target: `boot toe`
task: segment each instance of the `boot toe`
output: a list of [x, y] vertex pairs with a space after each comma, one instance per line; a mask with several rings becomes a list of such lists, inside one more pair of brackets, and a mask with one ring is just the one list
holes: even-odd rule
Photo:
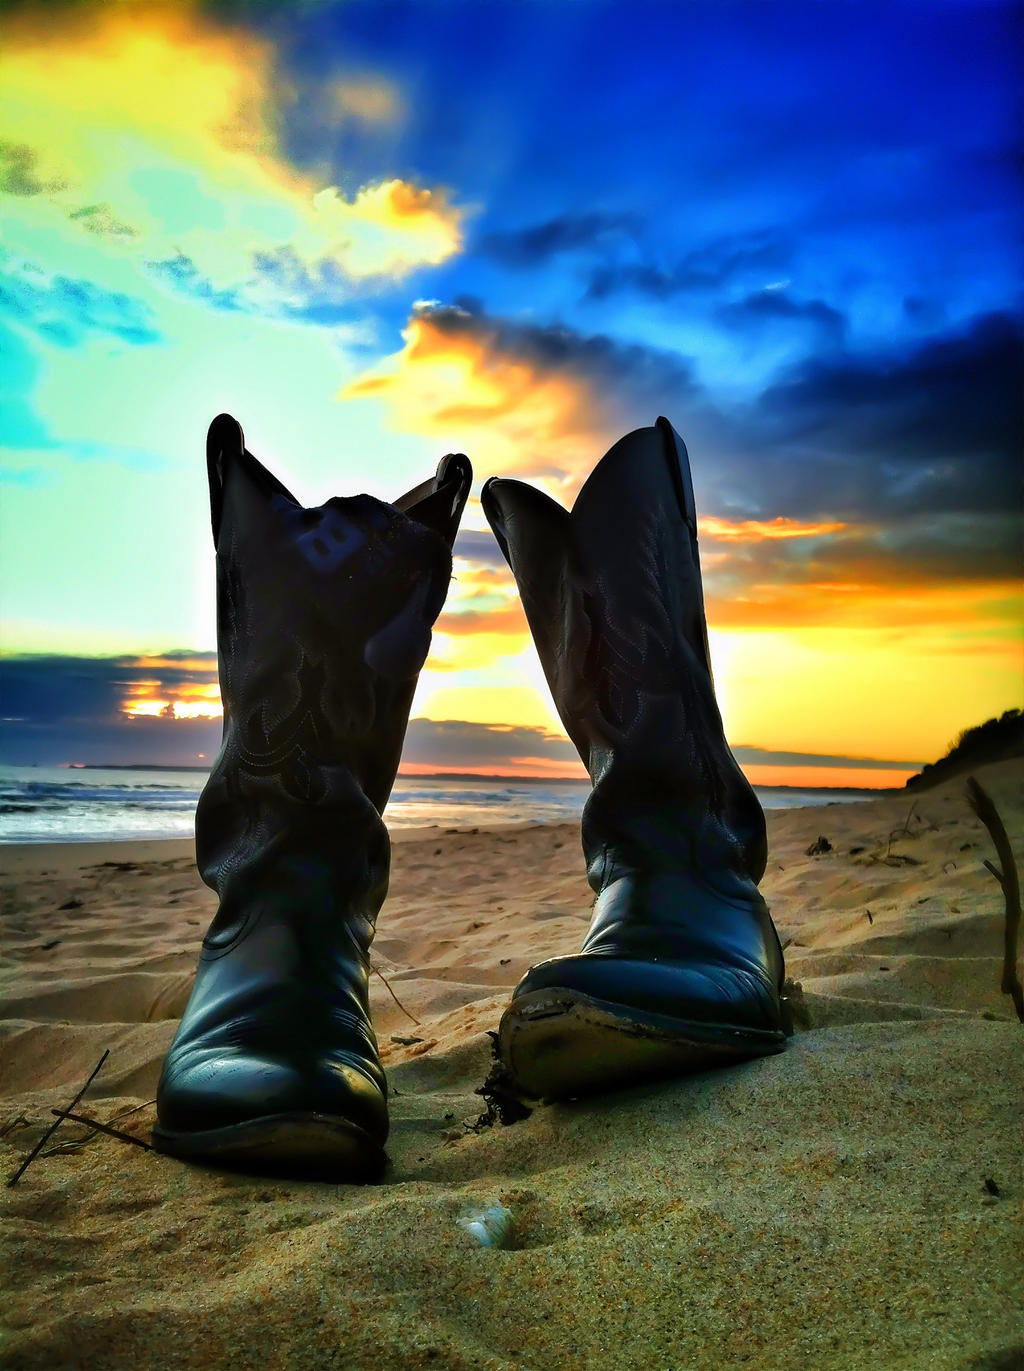
[[363, 1069], [353, 1054], [334, 1054], [287, 1060], [217, 1049], [189, 1053], [166, 1067], [158, 1091], [158, 1124], [153, 1138], [160, 1151], [192, 1159], [277, 1165], [302, 1161], [332, 1165], [355, 1176], [382, 1168], [388, 1120], [385, 1090]]

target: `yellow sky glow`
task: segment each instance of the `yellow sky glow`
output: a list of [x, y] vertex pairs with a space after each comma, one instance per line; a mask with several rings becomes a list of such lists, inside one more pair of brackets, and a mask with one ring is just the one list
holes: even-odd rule
[[[462, 212], [450, 204], [443, 188], [427, 189], [394, 179], [363, 187], [350, 199], [290, 165], [280, 149], [277, 131], [278, 96], [272, 43], [238, 28], [220, 29], [188, 5], [96, 8], [70, 42], [63, 25], [40, 24], [36, 13], [10, 24], [0, 56], [0, 138], [29, 147], [36, 156], [35, 170], [55, 215], [74, 218], [78, 231], [106, 235], [113, 251], [170, 259], [183, 252], [217, 287], [244, 284], [253, 277], [253, 252], [280, 252], [311, 270], [330, 262], [352, 278], [382, 274], [401, 276], [419, 264], [441, 262], [460, 249]], [[353, 117], [366, 118], [375, 84], [364, 78], [349, 91]], [[396, 112], [397, 99], [382, 93], [379, 113]], [[346, 104], [336, 89], [335, 105]]]

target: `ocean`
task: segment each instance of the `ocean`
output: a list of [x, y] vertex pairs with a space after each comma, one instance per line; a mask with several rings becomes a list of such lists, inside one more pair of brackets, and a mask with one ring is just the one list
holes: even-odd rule
[[[195, 806], [206, 778], [204, 772], [100, 768], [61, 768], [0, 766], [0, 843], [107, 841], [193, 837]], [[432, 826], [461, 828], [514, 823], [574, 822], [578, 819], [590, 789], [587, 781], [513, 780], [490, 778], [443, 779], [399, 777], [385, 813], [387, 824], [394, 829]], [[757, 792], [765, 809], [787, 808], [872, 798], [878, 791], [758, 787]]]

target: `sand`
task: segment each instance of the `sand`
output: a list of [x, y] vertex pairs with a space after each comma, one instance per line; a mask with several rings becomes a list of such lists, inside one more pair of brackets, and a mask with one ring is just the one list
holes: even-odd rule
[[[784, 1055], [584, 1102], [539, 1107], [523, 1122], [473, 1132], [494, 1029], [510, 987], [533, 960], [578, 948], [591, 905], [574, 825], [396, 833], [392, 887], [373, 952], [408, 1014], [373, 977], [372, 1008], [394, 1097], [387, 1178], [374, 1188], [262, 1179], [194, 1167], [97, 1134], [80, 1149], [41, 1156], [2, 1197], [3, 1368], [109, 1368], [566, 1368], [967, 1369], [1024, 1367], [1020, 1226], [1024, 1031], [999, 988], [1003, 895], [983, 863], [992, 847], [956, 783], [913, 796], [769, 814], [771, 858], [765, 885], [808, 1016]], [[0, 1171], [7, 1178], [108, 1047], [111, 1055], [82, 1106], [102, 1121], [141, 1105], [121, 1126], [147, 1137], [160, 1064], [185, 1001], [214, 897], [197, 880], [190, 842], [0, 848], [4, 888], [0, 1086]], [[1024, 859], [1024, 774], [1011, 762], [980, 770]], [[509, 1248], [483, 1248], [457, 1222], [470, 1208], [504, 1204], [516, 1225]], [[65, 1122], [50, 1143], [81, 1139], [86, 1130]], [[820, 833], [833, 850], [804, 855]]]

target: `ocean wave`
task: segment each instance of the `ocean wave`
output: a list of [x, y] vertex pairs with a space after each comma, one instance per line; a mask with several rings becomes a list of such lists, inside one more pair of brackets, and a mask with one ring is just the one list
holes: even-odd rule
[[[81, 771], [25, 774], [8, 767], [0, 778], [0, 843], [191, 837], [196, 806], [207, 777], [203, 774], [182, 775], [177, 781], [166, 773], [120, 776], [112, 773], [83, 776]], [[520, 823], [577, 822], [590, 790], [587, 781], [555, 785], [502, 778], [493, 781], [413, 778], [398, 779], [385, 812], [385, 821], [393, 830], [424, 827], [463, 828]], [[757, 789], [765, 808], [827, 803], [832, 800], [867, 798], [869, 793]]]

